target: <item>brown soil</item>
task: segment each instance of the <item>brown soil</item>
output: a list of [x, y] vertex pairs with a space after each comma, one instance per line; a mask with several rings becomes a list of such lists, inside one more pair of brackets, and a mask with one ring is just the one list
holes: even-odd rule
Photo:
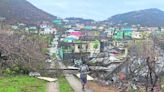
[[95, 82], [88, 82], [87, 86], [95, 92], [119, 92], [119, 91], [111, 87], [103, 86]]
[[57, 83], [51, 82], [49, 84], [48, 82], [47, 91], [45, 92], [59, 92], [58, 86]]

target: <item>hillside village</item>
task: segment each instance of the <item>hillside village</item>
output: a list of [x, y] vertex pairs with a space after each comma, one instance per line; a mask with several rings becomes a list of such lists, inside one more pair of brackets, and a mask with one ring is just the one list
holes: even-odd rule
[[[145, 58], [141, 54], [148, 54], [148, 50], [152, 48], [150, 48], [144, 49], [146, 45], [150, 45], [157, 44], [152, 49], [154, 52], [154, 49], [156, 53], [160, 53], [160, 55], [155, 55], [155, 58], [159, 58], [155, 62], [155, 66], [159, 66], [155, 69], [160, 70], [156, 72], [162, 74], [163, 68], [163, 50], [160, 50], [163, 45], [157, 45], [160, 43], [154, 43], [153, 40], [160, 40], [159, 34], [161, 37], [164, 32], [164, 28], [156, 27], [144, 27], [136, 25], [129, 27], [119, 25], [117, 26], [112, 26], [103, 24], [99, 24], [92, 22], [88, 22], [83, 24], [77, 23], [72, 24], [69, 20], [56, 19], [51, 22], [45, 21], [37, 25], [30, 25], [22, 23], [11, 25], [3, 25], [3, 22], [1, 22], [1, 30], [8, 30], [4, 32], [14, 33], [15, 32], [25, 32], [29, 34], [46, 35], [50, 35], [53, 37], [50, 44], [49, 44], [48, 48], [51, 48], [50, 53], [47, 58], [46, 62], [53, 63], [52, 56], [55, 55], [61, 62], [66, 64], [69, 67], [74, 67], [78, 68], [82, 63], [83, 61], [87, 61], [89, 66], [92, 71], [90, 75], [94, 78], [94, 80], [99, 82], [103, 85], [111, 85], [112, 81], [110, 80], [117, 78], [120, 74], [125, 75], [127, 80], [123, 82], [129, 82], [135, 79], [136, 81], [143, 80], [146, 75], [147, 68], [141, 66], [145, 66]], [[143, 83], [134, 84], [132, 88], [136, 89], [135, 87]], [[129, 87], [123, 83], [124, 87]], [[141, 53], [139, 56], [137, 53]], [[114, 81], [119, 81], [118, 79]], [[145, 83], [146, 80], [142, 82]], [[132, 85], [131, 83], [128, 85]], [[141, 88], [144, 86], [140, 86]], [[120, 89], [123, 90], [125, 89]]]
[[[30, 4], [25, 1], [27, 6], [31, 6], [29, 11], [30, 16], [23, 12], [25, 19], [19, 17], [17, 12], [12, 21], [12, 16], [0, 16], [0, 88], [0, 92], [71, 92], [164, 92], [164, 29], [161, 22], [160, 26], [150, 26], [139, 24], [133, 24], [117, 21], [117, 17], [123, 16], [119, 15], [114, 16], [104, 21], [97, 21], [90, 19], [76, 18], [72, 17], [68, 18], [61, 18], [54, 16], [48, 14]], [[88, 67], [87, 78], [88, 82], [85, 90], [81, 89], [82, 85], [81, 80], [80, 69], [84, 62], [85, 62]], [[132, 14], [136, 14], [136, 12], [130, 12], [122, 15], [128, 16]], [[2, 12], [5, 14], [10, 15], [11, 12], [7, 13], [1, 10], [0, 13]], [[21, 8], [20, 11], [27, 10], [29, 8]], [[13, 6], [15, 10], [19, 6]], [[32, 15], [36, 15], [34, 19], [33, 19]], [[33, 13], [34, 11], [38, 11], [38, 13]], [[115, 24], [114, 21], [120, 22]], [[3, 3], [8, 4], [4, 0]], [[145, 9], [141, 11], [147, 12]], [[157, 9], [153, 9], [154, 12]]]

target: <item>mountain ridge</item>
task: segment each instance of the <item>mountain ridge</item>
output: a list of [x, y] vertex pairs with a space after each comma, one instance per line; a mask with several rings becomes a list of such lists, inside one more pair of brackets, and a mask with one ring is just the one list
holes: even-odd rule
[[5, 17], [7, 22], [7, 23], [12, 24], [16, 22], [20, 22], [28, 24], [37, 24], [38, 22], [45, 21], [50, 21], [57, 18], [57, 17], [47, 13], [47, 12], [44, 11], [36, 7], [26, 0], [0, 0], [0, 15], [1, 17]]
[[94, 19], [87, 19], [76, 17], [68, 17], [64, 19], [67, 20], [68, 20], [70, 24], [74, 24], [78, 23], [83, 24], [87, 24], [85, 25], [91, 24], [96, 21], [92, 20]]
[[164, 11], [161, 10], [156, 8], [151, 8], [149, 9], [140, 10], [136, 11], [133, 11], [121, 14], [119, 14], [112, 16], [106, 20], [103, 21], [106, 22], [107, 22], [114, 25], [123, 24], [133, 25], [137, 25], [139, 24], [143, 26], [164, 26]]

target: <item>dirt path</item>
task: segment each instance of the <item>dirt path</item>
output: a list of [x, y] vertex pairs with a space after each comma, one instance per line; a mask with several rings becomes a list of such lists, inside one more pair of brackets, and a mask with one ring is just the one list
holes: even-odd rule
[[[73, 88], [74, 92], [84, 92], [82, 89], [82, 87], [81, 83], [76, 77], [71, 74], [69, 74], [65, 73], [65, 76], [71, 87]], [[85, 92], [93, 92], [95, 91], [90, 90], [92, 89], [87, 88], [86, 87]], [[60, 62], [59, 63], [60, 67], [62, 68], [66, 68], [66, 66]]]
[[57, 82], [49, 82], [47, 87], [47, 91], [45, 92], [59, 92], [58, 86]]
[[107, 87], [102, 86], [95, 82], [88, 82], [88, 85], [87, 86], [95, 92], [119, 92], [119, 91], [113, 88]]
[[[49, 82], [47, 86], [47, 91], [45, 92], [60, 92], [59, 89], [58, 82]], [[49, 48], [49, 52], [51, 56], [54, 52], [54, 48], [50, 47], [52, 48]], [[50, 67], [51, 68], [55, 68], [55, 63], [56, 62], [52, 61]]]

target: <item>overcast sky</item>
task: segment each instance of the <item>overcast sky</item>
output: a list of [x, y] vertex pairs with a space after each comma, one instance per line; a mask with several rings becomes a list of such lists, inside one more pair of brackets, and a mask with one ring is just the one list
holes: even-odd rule
[[103, 20], [113, 15], [118, 14], [135, 10], [145, 9], [152, 8], [157, 8], [163, 10], [164, 10], [164, 0], [27, 0], [29, 1], [36, 6], [41, 9], [49, 13], [62, 18], [69, 17], [77, 17], [88, 18], [96, 20]]

